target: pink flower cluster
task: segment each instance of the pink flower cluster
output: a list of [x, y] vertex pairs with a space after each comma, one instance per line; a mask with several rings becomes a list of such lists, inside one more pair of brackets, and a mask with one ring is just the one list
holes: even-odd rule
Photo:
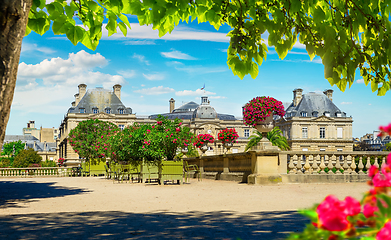
[[317, 208], [316, 212], [318, 213], [319, 220], [318, 227], [331, 231], [343, 231], [348, 229], [352, 225], [347, 219], [348, 216], [353, 216], [359, 214], [361, 211], [361, 206], [359, 201], [349, 196], [344, 199], [346, 200], [340, 201], [334, 195], [329, 195]]
[[221, 130], [218, 134], [218, 139], [222, 141], [223, 143], [234, 142], [239, 136], [235, 129], [236, 128], [229, 129], [228, 128]]
[[382, 137], [387, 135], [391, 136], [391, 123], [387, 126], [380, 126], [379, 129], [381, 131], [379, 135], [378, 136]]
[[208, 134], [198, 134], [197, 136], [197, 140], [195, 141], [193, 145], [197, 147], [198, 148], [199, 148], [203, 145], [209, 143], [213, 143], [214, 141], [214, 137], [212, 135]]
[[285, 113], [283, 103], [271, 97], [261, 96], [263, 97], [258, 97], [254, 98], [243, 107], [243, 116], [244, 124], [248, 126], [255, 126], [257, 122], [264, 121], [268, 117], [274, 115], [278, 115], [283, 117]]

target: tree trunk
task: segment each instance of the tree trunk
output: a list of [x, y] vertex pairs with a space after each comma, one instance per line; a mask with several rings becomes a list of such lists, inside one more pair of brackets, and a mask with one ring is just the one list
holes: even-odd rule
[[22, 40], [25, 34], [25, 31], [28, 20], [28, 14], [32, 4], [32, 0], [1, 0], [0, 3], [0, 150], [4, 140], [6, 129], [10, 114], [10, 110], [13, 98], [16, 81], [21, 49]]

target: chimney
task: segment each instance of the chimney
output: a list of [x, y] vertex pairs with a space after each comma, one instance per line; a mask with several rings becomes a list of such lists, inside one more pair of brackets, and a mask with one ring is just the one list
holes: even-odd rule
[[294, 90], [293, 91], [293, 105], [296, 106], [299, 104], [302, 98], [302, 92], [303, 90], [299, 88], [298, 88]]
[[323, 92], [332, 102], [332, 100], [333, 90], [329, 89], [328, 89]]
[[87, 85], [85, 84], [80, 84], [78, 85], [79, 91], [79, 101], [83, 98], [86, 92], [86, 89]]
[[121, 90], [122, 86], [119, 84], [117, 84], [113, 86], [113, 90], [115, 95], [119, 98], [120, 101], [121, 99]]
[[169, 101], [169, 113], [172, 113], [175, 108], [175, 101], [172, 97]]
[[75, 106], [77, 106], [80, 101], [79, 94], [80, 93], [77, 93], [73, 96], [75, 97], [75, 101], [73, 102], [75, 102]]

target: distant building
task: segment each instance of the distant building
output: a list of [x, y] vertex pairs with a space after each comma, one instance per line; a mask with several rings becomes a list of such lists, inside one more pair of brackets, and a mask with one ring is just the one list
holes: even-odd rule
[[3, 144], [11, 142], [15, 142], [20, 141], [25, 144], [25, 149], [31, 148], [35, 151], [41, 156], [43, 161], [48, 160], [55, 161], [56, 163], [58, 159], [57, 150], [57, 146], [56, 142], [41, 142], [35, 137], [31, 135], [6, 135]]
[[390, 136], [383, 137], [383, 138], [377, 136], [380, 134], [380, 131], [376, 130], [371, 134], [368, 133], [364, 135], [364, 136], [360, 138], [361, 142], [367, 144], [369, 152], [370, 151], [383, 151], [386, 147], [385, 145], [391, 142], [391, 140]]
[[90, 89], [87, 91], [87, 85], [83, 84], [78, 85], [79, 91], [75, 96], [75, 101], [70, 104], [73, 105], [69, 108], [59, 128], [59, 156], [66, 159], [68, 165], [79, 164], [79, 156], [74, 151], [68, 141], [68, 135], [71, 130], [77, 126], [79, 122], [90, 119], [97, 119], [111, 122], [117, 125], [120, 129], [124, 129], [126, 126], [131, 125], [136, 121], [136, 116], [132, 113], [132, 109], [124, 105], [121, 101], [121, 85], [117, 84], [113, 86], [113, 91], [101, 88]]
[[27, 123], [27, 127], [25, 128], [23, 128], [23, 135], [26, 136], [33, 136], [39, 140], [41, 142], [55, 142], [58, 136], [58, 128], [44, 128], [40, 127], [40, 129], [35, 128], [35, 121], [31, 121], [31, 120]]
[[219, 113], [211, 106], [207, 96], [202, 96], [200, 105], [192, 101], [184, 104], [177, 108], [175, 108], [175, 101], [172, 97], [169, 101], [169, 113], [165, 113], [150, 115], [148, 119], [156, 119], [160, 115], [172, 119], [178, 118], [183, 120], [183, 124], [192, 129], [195, 134], [211, 134], [217, 140], [212, 144], [208, 144], [209, 148], [205, 155], [212, 155], [225, 153], [221, 142], [219, 142], [217, 136], [219, 131], [226, 128], [234, 128], [238, 133], [239, 137], [234, 145], [231, 149], [232, 153], [239, 152], [243, 152], [249, 140], [248, 139], [255, 131], [255, 129], [244, 125], [242, 119], [238, 119], [232, 115]]
[[332, 101], [333, 90], [327, 90], [322, 94], [315, 93], [311, 92], [307, 94], [303, 94], [301, 89], [295, 89], [293, 92], [293, 101], [287, 109], [284, 117], [277, 121], [277, 126], [283, 131], [284, 135], [287, 139], [292, 151], [353, 151], [352, 126], [352, 117], [347, 117], [345, 112], [342, 112]]

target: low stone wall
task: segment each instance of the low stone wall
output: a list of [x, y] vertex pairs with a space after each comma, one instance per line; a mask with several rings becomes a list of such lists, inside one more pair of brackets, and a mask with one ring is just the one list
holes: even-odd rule
[[276, 183], [280, 182], [287, 183], [326, 183], [365, 182], [370, 180], [365, 171], [373, 165], [379, 167], [384, 163], [389, 152], [330, 152], [318, 151], [314, 152], [302, 151], [282, 151], [274, 149], [266, 149], [268, 150], [252, 151], [241, 153], [226, 154], [210, 156], [203, 156], [196, 158], [187, 158], [188, 163], [199, 166], [202, 177], [217, 180], [225, 180], [258, 184]]

